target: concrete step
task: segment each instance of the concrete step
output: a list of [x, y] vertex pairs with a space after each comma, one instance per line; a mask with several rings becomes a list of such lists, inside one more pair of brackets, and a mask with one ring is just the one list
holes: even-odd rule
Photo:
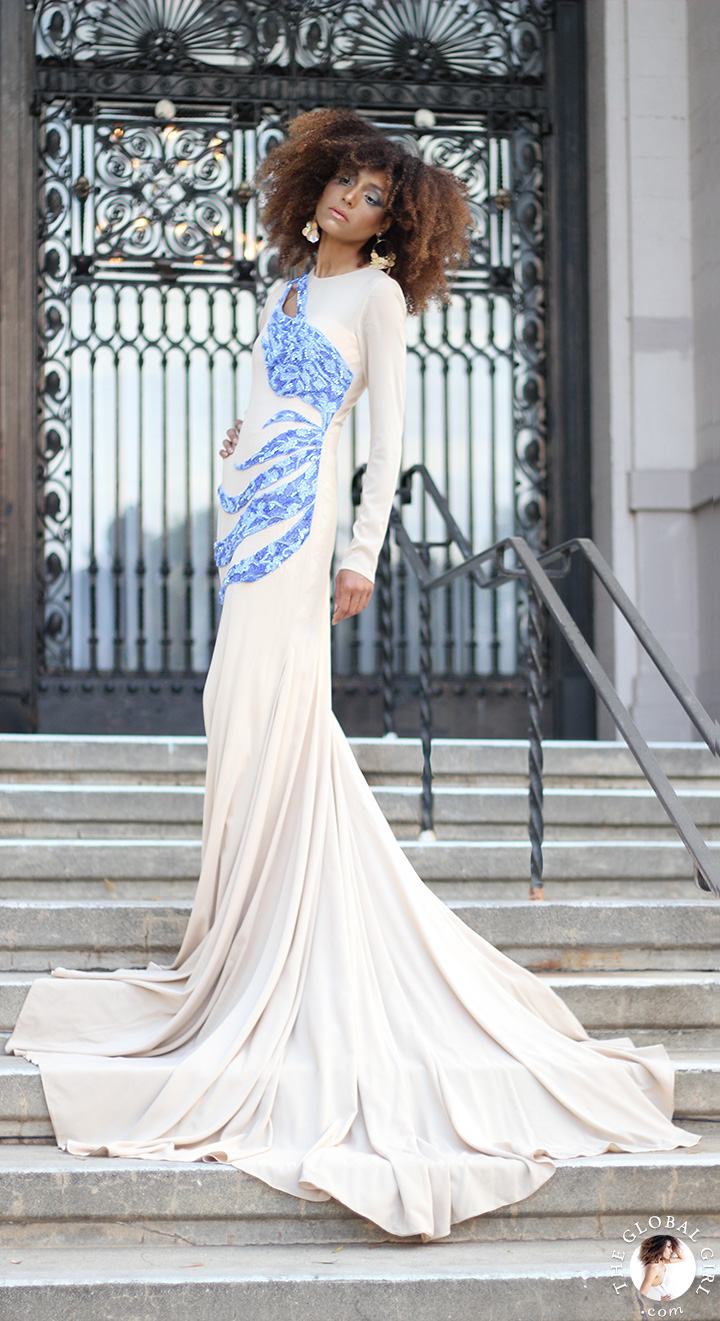
[[[720, 905], [702, 900], [508, 900], [450, 901], [449, 906], [482, 937], [524, 966], [547, 972], [646, 970], [720, 970]], [[40, 971], [62, 966], [84, 969], [146, 966], [150, 958], [159, 963], [171, 964], [181, 941], [191, 906], [190, 902], [171, 902], [58, 900], [51, 905], [38, 901], [1, 900], [0, 905], [0, 971]]]
[[[50, 837], [41, 839], [0, 839], [0, 881], [5, 897], [12, 897], [8, 890], [25, 882], [83, 882], [196, 881], [201, 866], [201, 841], [189, 839], [75, 839]], [[547, 840], [543, 852], [544, 877], [547, 882], [597, 881], [604, 884], [636, 879], [650, 886], [659, 882], [691, 881], [694, 867], [685, 847], [678, 839], [661, 841], [592, 839], [584, 841]], [[440, 841], [433, 843], [405, 840], [400, 845], [423, 881], [442, 883], [528, 881], [530, 852], [527, 840]], [[720, 841], [710, 844], [720, 860]]]
[[54, 838], [137, 837], [143, 836], [198, 839], [201, 833], [204, 793], [203, 785], [89, 784], [10, 783], [0, 784], [0, 831], [4, 838], [44, 837], [51, 833]]
[[0, 906], [0, 971], [48, 971], [57, 966], [67, 966], [82, 969], [147, 966], [150, 959], [162, 964], [170, 964], [177, 953], [191, 908], [191, 902], [164, 903], [77, 901], [58, 900], [51, 905], [38, 901], [1, 901]]
[[475, 931], [517, 962], [534, 970], [551, 972], [643, 970], [720, 970], [720, 904], [694, 900], [616, 899], [500, 900], [448, 900], [449, 906]]
[[[523, 1321], [530, 1317], [543, 1321], [619, 1321], [642, 1316], [629, 1273], [629, 1250], [624, 1262], [613, 1261], [611, 1245], [591, 1238], [567, 1243], [496, 1244], [492, 1243], [280, 1245], [256, 1247], [160, 1247], [153, 1243], [143, 1248], [114, 1246], [76, 1249], [6, 1249], [0, 1253], [0, 1309], [15, 1321], [101, 1321], [159, 1321], [180, 1316], [190, 1321], [344, 1321], [352, 1316], [376, 1321], [485, 1321]], [[682, 1321], [717, 1321], [717, 1300], [711, 1287], [695, 1284], [682, 1297]], [[677, 1303], [671, 1313], [681, 1315]]]
[[[49, 1145], [2, 1143], [0, 1147], [0, 1239], [19, 1258], [27, 1248], [144, 1244], [218, 1246], [291, 1243], [361, 1243], [386, 1241], [390, 1236], [335, 1201], [307, 1202], [277, 1191], [227, 1165], [213, 1162], [174, 1162], [93, 1157], [79, 1160]], [[718, 1125], [697, 1120], [687, 1126], [702, 1136], [694, 1147], [639, 1154], [605, 1152], [601, 1155], [556, 1161], [556, 1173], [528, 1199], [456, 1226], [449, 1240], [482, 1242], [571, 1241], [593, 1237], [612, 1244], [638, 1217], [668, 1213], [702, 1219], [703, 1233], [720, 1235], [717, 1187], [720, 1165]]]
[[[629, 1035], [637, 1045], [652, 1044], [660, 1040], [670, 1049], [687, 1053], [712, 1051], [720, 1055], [720, 972], [701, 972], [656, 971], [652, 972], [538, 973], [538, 977], [549, 984], [579, 1018], [591, 1035], [600, 1038]], [[29, 988], [36, 976], [43, 976], [44, 972], [0, 972], [0, 1060], [5, 1041], [12, 1031]]]
[[[200, 784], [205, 771], [206, 747], [204, 738], [112, 736], [16, 735], [0, 734], [0, 779], [4, 781], [40, 780], [70, 783], [101, 774], [110, 783], [133, 783], [141, 779], [145, 783]], [[492, 787], [527, 782], [527, 744], [525, 740], [473, 740], [437, 739], [433, 741], [433, 770], [440, 783], [485, 783]], [[629, 787], [645, 784], [634, 759], [621, 742], [548, 741], [543, 745], [547, 783], [551, 787], [557, 780], [576, 784], [585, 779], [602, 787], [620, 787], [617, 782], [628, 782]], [[419, 739], [390, 738], [349, 740], [362, 769], [372, 782], [416, 783], [423, 765]], [[720, 763], [701, 743], [656, 743], [651, 745], [666, 774], [692, 787], [692, 782], [712, 788], [720, 785]]]
[[[715, 1047], [716, 1033], [720, 1026], [720, 974], [716, 972], [687, 972], [672, 970], [647, 972], [628, 971], [618, 972], [606, 971], [598, 975], [582, 972], [537, 974], [549, 983], [592, 1034], [597, 1036], [626, 1033], [644, 1043], [643, 1032], [656, 1038], [659, 1029], [663, 1034], [669, 1030], [701, 1033], [694, 1044], [699, 1046], [703, 1040], [710, 1049]], [[2, 1001], [2, 985], [0, 981], [0, 1005]]]
[[[720, 1028], [720, 972], [655, 971], [651, 972], [555, 973], [536, 974], [551, 986], [594, 1035], [630, 1034], [634, 1040], [637, 1034], [647, 1032], [657, 1039], [657, 1033], [672, 1031], [698, 1034], [697, 1040], [690, 1043], [702, 1049], [715, 1048], [715, 1034]], [[12, 1030], [28, 990], [35, 978], [43, 972], [0, 972], [0, 1034], [7, 1034]]]
[[[9, 783], [0, 784], [0, 831], [5, 838], [120, 838], [200, 838], [204, 793], [202, 786]], [[545, 792], [544, 813], [546, 838], [583, 839], [677, 839], [675, 831], [651, 789], [550, 788]], [[527, 837], [528, 796], [526, 787], [500, 789], [480, 786], [439, 787], [434, 792], [435, 827], [440, 839], [523, 839]], [[416, 838], [421, 822], [421, 795], [417, 786], [373, 786], [374, 797], [398, 836]], [[720, 789], [678, 790], [693, 820], [709, 839], [720, 836]]]
[[[192, 900], [201, 864], [201, 845], [198, 839], [103, 839], [0, 839], [0, 898], [49, 900], [61, 895], [67, 899], [119, 898]], [[683, 845], [677, 840], [638, 841], [595, 839], [576, 841], [546, 839], [543, 852], [545, 893], [547, 899], [616, 898], [700, 899], [704, 903], [717, 903], [716, 896], [700, 891], [694, 883], [691, 861]], [[400, 840], [403, 850], [422, 879], [444, 900], [523, 898], [529, 893], [530, 845], [526, 840], [423, 841]]]
[[[162, 877], [155, 880], [65, 880], [60, 886], [57, 881], [0, 881], [0, 899], [30, 899], [53, 904], [60, 893], [67, 900], [100, 900], [109, 896], [118, 900], [133, 900], [179, 902], [191, 902], [196, 892], [196, 880], [168, 880]], [[605, 879], [571, 880], [545, 880], [544, 898], [549, 901], [589, 899], [647, 899], [648, 895], [665, 900], [691, 900], [698, 895], [702, 902], [708, 902], [712, 897], [702, 893], [690, 879], [658, 880], [654, 877], [619, 879], [610, 877]], [[427, 881], [428, 888], [447, 901], [474, 901], [480, 899], [508, 899], [521, 900], [529, 895], [529, 883], [527, 878], [523, 880]]]
[[[53, 1135], [38, 1068], [23, 1058], [2, 1054], [0, 1058], [0, 1139], [42, 1138], [52, 1140]], [[688, 1120], [703, 1119], [720, 1119], [720, 1051], [700, 1053], [687, 1053], [667, 1050], [676, 1063], [675, 1103], [676, 1114]]]
[[206, 739], [199, 737], [172, 737], [68, 735], [26, 735], [0, 734], [0, 779], [4, 782], [40, 781], [45, 782], [78, 783], [101, 774], [106, 783], [122, 784], [142, 781], [149, 784], [198, 785], [203, 783], [206, 764]]

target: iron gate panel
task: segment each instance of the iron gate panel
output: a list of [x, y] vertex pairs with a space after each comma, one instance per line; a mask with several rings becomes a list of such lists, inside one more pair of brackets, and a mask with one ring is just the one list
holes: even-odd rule
[[[39, 592], [44, 612], [38, 657], [44, 728], [199, 728], [199, 699], [217, 622], [217, 582], [212, 550], [220, 439], [248, 397], [250, 353], [264, 290], [277, 272], [258, 225], [250, 179], [289, 115], [316, 104], [351, 103], [427, 159], [457, 171], [469, 184], [476, 224], [469, 267], [456, 275], [450, 305], [409, 321], [409, 372], [404, 464], [426, 462], [472, 541], [479, 546], [517, 530], [542, 546], [547, 528], [546, 481], [544, 156], [546, 125], [543, 45], [554, 7], [547, 0], [508, 0], [279, 5], [136, 0], [112, 5], [96, 0], [44, 0], [36, 8], [39, 181], [40, 393]], [[515, 683], [524, 610], [512, 593], [486, 602], [458, 583], [435, 603], [435, 669], [450, 680]], [[373, 607], [333, 632], [333, 665], [341, 691], [372, 685], [379, 668], [381, 610]], [[393, 556], [394, 655], [398, 686], [411, 692], [417, 668], [417, 598]], [[350, 536], [352, 475], [367, 455], [367, 409], [358, 408], [339, 451], [340, 545]], [[415, 532], [433, 540], [432, 518], [420, 508]], [[157, 699], [170, 694], [173, 705], [159, 713]]]

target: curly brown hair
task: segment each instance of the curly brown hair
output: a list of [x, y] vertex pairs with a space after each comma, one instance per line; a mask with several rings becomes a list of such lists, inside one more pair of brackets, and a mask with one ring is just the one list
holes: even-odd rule
[[[261, 216], [271, 244], [277, 248], [281, 267], [307, 267], [315, 251], [300, 231], [311, 216], [325, 187], [341, 170], [350, 166], [386, 173], [390, 179], [386, 215], [390, 222], [382, 235], [396, 258], [391, 274], [401, 286], [409, 313], [421, 312], [432, 300], [448, 300], [448, 270], [462, 264], [467, 255], [472, 216], [464, 182], [445, 169], [427, 164], [349, 108], [324, 108], [301, 114], [289, 122], [287, 137], [270, 151], [258, 171], [255, 182], [262, 199]], [[374, 237], [364, 245], [363, 254], [369, 259]]]
[[639, 1249], [638, 1258], [642, 1265], [646, 1266], [661, 1259], [665, 1246], [669, 1242], [672, 1247], [673, 1252], [680, 1256], [683, 1255], [680, 1241], [674, 1236], [664, 1235], [653, 1235], [643, 1240]]

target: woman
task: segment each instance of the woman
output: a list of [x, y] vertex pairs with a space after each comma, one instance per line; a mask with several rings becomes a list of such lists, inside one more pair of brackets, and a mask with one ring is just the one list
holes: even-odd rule
[[444, 292], [446, 267], [464, 252], [469, 214], [464, 191], [449, 173], [425, 165], [348, 110], [323, 110], [299, 117], [260, 171], [265, 224], [285, 266], [312, 263], [300, 277], [271, 287], [254, 350], [253, 388], [241, 429], [228, 433], [216, 548], [224, 605], [204, 696], [208, 754], [201, 876], [183, 945], [173, 967], [97, 974], [60, 970], [33, 985], [7, 1049], [38, 1062], [58, 1143], [72, 1154], [225, 1161], [281, 1190], [312, 1200], [336, 1199], [396, 1235], [442, 1237], [455, 1222], [525, 1198], [553, 1174], [552, 1158], [694, 1145], [698, 1136], [672, 1125], [674, 1068], [661, 1044], [636, 1048], [629, 1039], [594, 1041], [553, 990], [463, 925], [418, 879], [383, 817], [331, 712], [328, 581], [336, 529], [335, 452], [343, 420], [366, 385], [370, 388], [371, 448], [359, 513], [335, 583], [333, 623], [367, 605], [398, 475], [404, 395], [404, 315]]
[[[665, 1237], [659, 1235], [646, 1238], [641, 1245], [638, 1260], [645, 1268], [640, 1290], [645, 1297], [658, 1301], [667, 1301], [680, 1294], [674, 1292], [670, 1292], [665, 1284], [665, 1279], [668, 1264], [686, 1261], [680, 1240], [673, 1236]], [[685, 1292], [682, 1288], [679, 1293]]]

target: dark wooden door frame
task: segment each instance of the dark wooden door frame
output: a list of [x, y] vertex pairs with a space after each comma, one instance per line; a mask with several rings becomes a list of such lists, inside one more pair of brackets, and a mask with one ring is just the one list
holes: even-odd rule
[[[592, 537], [589, 324], [589, 271], [588, 260], [585, 0], [557, 0], [554, 32], [549, 34], [548, 85], [551, 131], [546, 163], [548, 183], [548, 362], [549, 420], [548, 432], [549, 542], [556, 545], [574, 536]], [[553, 636], [551, 645], [554, 728], [545, 732], [559, 738], [595, 738], [596, 728], [594, 691], [565, 644]], [[576, 565], [570, 578], [557, 586], [588, 641], [593, 641], [593, 601], [591, 576]]]
[[36, 479], [34, 377], [36, 279], [34, 268], [34, 193], [35, 123], [31, 110], [33, 93], [33, 45], [32, 14], [24, 7], [24, 0], [2, 0], [0, 7], [0, 731], [29, 732], [36, 727], [35, 673], [36, 577], [35, 485]]

